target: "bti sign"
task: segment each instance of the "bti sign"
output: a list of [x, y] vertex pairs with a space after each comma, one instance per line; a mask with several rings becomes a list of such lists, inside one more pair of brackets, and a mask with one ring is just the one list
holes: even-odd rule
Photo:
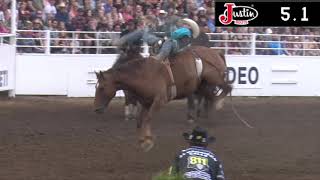
[[260, 88], [260, 74], [259, 67], [257, 66], [243, 66], [239, 65], [241, 66], [235, 66], [229, 67], [227, 68], [228, 72], [228, 81], [233, 84], [235, 88]]

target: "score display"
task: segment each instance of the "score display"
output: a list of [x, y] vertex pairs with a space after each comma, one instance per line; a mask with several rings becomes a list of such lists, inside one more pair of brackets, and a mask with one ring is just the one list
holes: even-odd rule
[[297, 27], [298, 26], [319, 26], [320, 28], [320, 23], [319, 19], [320, 15], [320, 2], [308, 1], [278, 1], [274, 2], [270, 1], [265, 2], [261, 1], [242, 1], [216, 0], [215, 5], [215, 20], [216, 26], [278, 26], [287, 26], [285, 27], [293, 26]]

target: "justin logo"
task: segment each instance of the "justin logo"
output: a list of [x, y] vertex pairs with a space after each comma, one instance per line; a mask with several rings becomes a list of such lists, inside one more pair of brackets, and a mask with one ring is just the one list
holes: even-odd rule
[[250, 22], [249, 21], [253, 20], [258, 17], [258, 11], [255, 9], [251, 7], [247, 6], [236, 6], [235, 3], [225, 3], [224, 7], [226, 7], [226, 9], [222, 15], [219, 15], [219, 21], [224, 25], [228, 25], [232, 23], [234, 20], [234, 24], [239, 25], [246, 25]]

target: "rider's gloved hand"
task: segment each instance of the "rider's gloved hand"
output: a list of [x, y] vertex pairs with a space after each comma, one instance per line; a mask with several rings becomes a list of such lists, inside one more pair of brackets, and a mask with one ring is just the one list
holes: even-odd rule
[[159, 41], [158, 39], [157, 45], [160, 46], [163, 44], [164, 40], [160, 39]]

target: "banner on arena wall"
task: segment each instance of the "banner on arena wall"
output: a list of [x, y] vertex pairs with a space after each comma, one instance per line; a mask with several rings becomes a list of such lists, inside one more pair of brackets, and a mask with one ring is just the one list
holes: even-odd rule
[[256, 88], [262, 88], [261, 71], [260, 67], [258, 64], [244, 63], [232, 63], [232, 64], [228, 66], [227, 77], [228, 81], [233, 84], [234, 89], [235, 88], [243, 88], [247, 89]]
[[14, 75], [13, 77], [14, 70], [15, 52], [15, 46], [5, 44], [0, 46], [0, 52], [1, 56], [0, 61], [0, 91], [11, 90], [13, 89], [14, 85]]

